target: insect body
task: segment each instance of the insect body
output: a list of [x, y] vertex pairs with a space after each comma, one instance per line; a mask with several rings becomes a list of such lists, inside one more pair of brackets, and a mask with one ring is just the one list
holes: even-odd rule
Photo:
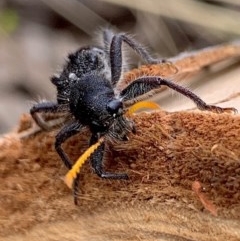
[[[104, 43], [102, 47], [93, 47], [83, 48], [68, 56], [68, 61], [64, 67], [62, 73], [57, 77], [52, 77], [52, 82], [57, 88], [57, 102], [42, 102], [35, 105], [29, 110], [33, 118], [42, 129], [48, 129], [47, 125], [38, 113], [65, 113], [70, 116], [70, 121], [66, 121], [65, 126], [56, 134], [55, 149], [68, 169], [71, 170], [72, 164], [67, 155], [62, 148], [62, 143], [72, 136], [79, 133], [84, 127], [88, 127], [92, 133], [90, 139], [91, 153], [86, 152], [86, 158], [89, 158], [93, 169], [97, 175], [103, 178], [120, 179], [126, 179], [129, 177], [124, 173], [109, 173], [104, 170], [102, 162], [105, 146], [104, 138], [106, 137], [122, 141], [127, 139], [127, 134], [134, 131], [134, 124], [130, 119], [126, 117], [125, 113], [129, 107], [140, 100], [147, 98], [149, 93], [153, 93], [163, 85], [173, 89], [191, 99], [195, 102], [199, 109], [222, 112], [226, 109], [208, 105], [197, 96], [189, 90], [175, 83], [157, 76], [153, 76], [141, 77], [131, 82], [128, 86], [121, 90], [118, 90], [117, 86], [121, 81], [120, 79], [122, 71], [122, 42], [128, 45], [148, 63], [158, 63], [162, 61], [154, 59], [150, 55], [138, 42], [124, 34], [114, 34], [107, 29], [103, 34]], [[77, 187], [79, 175], [75, 173], [73, 176], [73, 188], [75, 193]], [[79, 166], [85, 161], [81, 159]], [[75, 203], [77, 202], [76, 196], [74, 197]]]

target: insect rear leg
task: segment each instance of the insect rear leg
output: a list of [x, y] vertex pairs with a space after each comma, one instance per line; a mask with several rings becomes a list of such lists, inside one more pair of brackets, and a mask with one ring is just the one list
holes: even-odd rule
[[107, 28], [108, 29], [104, 29], [103, 34], [103, 41], [104, 51], [109, 54], [110, 50], [110, 45], [112, 41], [113, 36], [115, 35], [113, 31], [112, 30]]
[[125, 34], [117, 34], [112, 37], [112, 41], [110, 47], [110, 61], [111, 67], [112, 81], [113, 85], [116, 85], [120, 78], [122, 70], [122, 43], [124, 42], [130, 46], [142, 59], [148, 63], [153, 64], [164, 62], [164, 60], [156, 59], [152, 57], [144, 47], [132, 38], [128, 36]]
[[124, 173], [115, 173], [105, 172], [105, 171], [103, 167], [103, 158], [105, 146], [104, 141], [95, 151], [91, 156], [90, 158], [90, 162], [92, 167], [94, 171], [99, 177], [109, 179], [128, 179], [128, 175]]
[[38, 126], [47, 131], [51, 130], [53, 127], [61, 123], [62, 122], [60, 119], [54, 123], [49, 123], [44, 120], [40, 114], [41, 113], [54, 113], [64, 111], [64, 108], [57, 103], [53, 102], [43, 102], [35, 104], [30, 110], [30, 114], [32, 115], [32, 117]]
[[57, 135], [56, 134], [55, 148], [57, 152], [61, 158], [63, 162], [68, 169], [72, 169], [72, 165], [68, 156], [63, 150], [61, 145], [68, 139], [72, 136], [78, 133], [79, 133], [83, 126], [78, 123], [74, 122], [63, 127]]

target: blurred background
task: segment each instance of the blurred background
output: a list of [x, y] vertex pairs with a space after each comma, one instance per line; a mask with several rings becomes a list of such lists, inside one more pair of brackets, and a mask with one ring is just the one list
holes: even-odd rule
[[0, 133], [5, 133], [10, 130], [16, 125], [21, 114], [28, 111], [31, 106], [36, 100], [44, 99], [55, 100], [55, 90], [48, 78], [60, 70], [66, 58], [67, 54], [82, 46], [94, 43], [98, 30], [105, 26], [113, 26], [118, 30], [133, 34], [137, 40], [145, 44], [153, 53], [157, 53], [159, 57], [170, 57], [187, 50], [195, 49], [240, 38], [240, 0], [211, 0], [207, 1], [195, 0], [147, 0], [45, 0], [37, 1], [27, 0], [0, 0]]

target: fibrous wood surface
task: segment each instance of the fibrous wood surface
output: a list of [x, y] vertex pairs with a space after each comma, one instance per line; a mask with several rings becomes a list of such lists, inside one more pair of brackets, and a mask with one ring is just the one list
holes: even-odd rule
[[[240, 131], [240, 115], [216, 114], [208, 112], [179, 112], [169, 113], [160, 111], [155, 113], [141, 113], [133, 117], [137, 128], [137, 133], [130, 136], [129, 142], [109, 143], [109, 150], [106, 160], [106, 168], [113, 171], [129, 173], [130, 181], [118, 181], [102, 180], [92, 173], [87, 163], [81, 171], [81, 177], [79, 195], [79, 206], [74, 206], [71, 192], [61, 179], [67, 171], [54, 150], [54, 132], [41, 132], [20, 140], [19, 135], [33, 125], [28, 115], [23, 115], [18, 132], [12, 133], [2, 138], [0, 144], [1, 151], [0, 160], [1, 177], [0, 204], [1, 219], [0, 228], [0, 239], [7, 240], [148, 240], [240, 240], [240, 234]], [[75, 161], [87, 147], [88, 132], [69, 139], [64, 148]]]

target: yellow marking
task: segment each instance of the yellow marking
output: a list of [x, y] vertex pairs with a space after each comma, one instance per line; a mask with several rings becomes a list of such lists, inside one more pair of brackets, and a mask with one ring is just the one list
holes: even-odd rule
[[102, 138], [95, 144], [94, 144], [87, 149], [79, 158], [65, 176], [64, 179], [64, 181], [69, 188], [71, 189], [73, 184], [73, 182], [77, 175], [79, 173], [82, 166], [85, 162], [90, 156], [103, 142], [103, 138]]
[[135, 112], [141, 108], [159, 109], [160, 107], [157, 103], [149, 101], [141, 101], [139, 102], [138, 102], [131, 106], [128, 110], [126, 114], [129, 115], [133, 114]]

